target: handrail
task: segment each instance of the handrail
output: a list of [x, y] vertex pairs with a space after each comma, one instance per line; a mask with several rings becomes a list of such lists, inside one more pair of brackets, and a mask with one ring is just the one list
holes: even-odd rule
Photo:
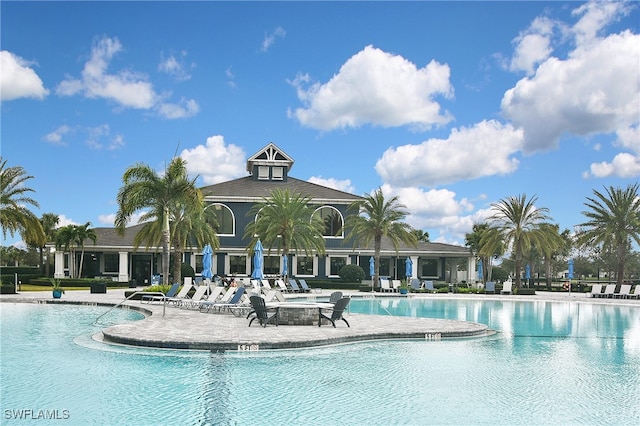
[[116, 308], [122, 305], [133, 297], [139, 294], [150, 295], [157, 295], [162, 296], [164, 302], [163, 305], [163, 311], [162, 316], [164, 317], [165, 315], [167, 299], [165, 294], [161, 292], [136, 291], [130, 295], [120, 302], [115, 305], [95, 319], [93, 324], [96, 325], [99, 319]]

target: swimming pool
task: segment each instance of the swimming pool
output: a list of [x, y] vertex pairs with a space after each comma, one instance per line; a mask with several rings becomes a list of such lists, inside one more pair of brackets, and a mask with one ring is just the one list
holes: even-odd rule
[[[353, 425], [428, 424], [637, 424], [640, 416], [640, 309], [632, 306], [610, 306], [575, 303], [412, 299], [352, 300], [351, 312], [424, 316], [482, 322], [499, 331], [493, 338], [444, 341], [380, 341], [301, 350], [215, 354], [201, 352], [143, 349], [105, 345], [90, 338], [100, 329], [92, 324], [96, 317], [107, 309], [99, 307], [0, 303], [2, 404], [2, 424], [47, 424], [40, 419], [18, 420], [28, 410], [67, 417], [56, 424], [148, 424], [267, 425], [324, 423]], [[139, 313], [115, 310], [108, 320], [118, 322], [139, 319]]]

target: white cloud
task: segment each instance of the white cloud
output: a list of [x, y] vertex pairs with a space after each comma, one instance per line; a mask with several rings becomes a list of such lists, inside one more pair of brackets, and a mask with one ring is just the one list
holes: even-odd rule
[[627, 153], [620, 153], [615, 156], [611, 162], [593, 163], [590, 168], [590, 172], [585, 174], [585, 177], [594, 177], [601, 178], [611, 176], [615, 176], [623, 178], [630, 178], [640, 176], [640, 157]]
[[73, 130], [67, 125], [61, 125], [55, 130], [49, 133], [43, 137], [43, 140], [53, 145], [62, 146], [66, 146], [69, 144], [62, 139]]
[[193, 100], [182, 100], [179, 104], [165, 103], [162, 97], [154, 91], [153, 86], [146, 75], [129, 70], [122, 70], [116, 73], [108, 73], [109, 64], [115, 55], [124, 49], [117, 38], [103, 37], [95, 42], [92, 48], [90, 59], [85, 63], [80, 80], [69, 77], [58, 85], [56, 91], [59, 95], [66, 96], [81, 94], [88, 98], [100, 98], [110, 100], [125, 108], [141, 109], [145, 110], [156, 109], [162, 117], [172, 119], [192, 116], [198, 112], [197, 103]]
[[626, 13], [625, 7], [615, 2], [592, 2], [575, 10], [573, 14], [584, 14], [583, 18], [569, 31], [575, 36], [576, 46], [565, 59], [550, 56], [537, 69], [534, 76], [523, 79], [505, 93], [502, 102], [503, 115], [525, 131], [525, 151], [530, 152], [555, 148], [562, 134], [587, 135], [612, 133], [638, 123], [640, 115], [640, 90], [638, 67], [640, 60], [640, 36], [627, 31], [601, 38], [596, 37], [601, 28], [621, 14]]
[[42, 99], [49, 94], [48, 90], [44, 88], [43, 82], [33, 69], [30, 67], [31, 63], [16, 55], [8, 51], [4, 50], [0, 52], [0, 68], [2, 71], [0, 74], [0, 101], [7, 101], [22, 98], [31, 98]]
[[356, 128], [366, 123], [386, 127], [409, 125], [422, 129], [427, 129], [434, 125], [442, 125], [448, 123], [452, 118], [448, 112], [442, 112], [440, 105], [433, 99], [437, 94], [448, 98], [453, 96], [453, 88], [450, 83], [450, 70], [448, 65], [432, 61], [421, 69], [401, 56], [391, 54], [371, 46], [367, 46], [349, 59], [326, 84], [313, 83], [307, 74], [300, 75], [290, 82], [297, 90], [298, 97], [306, 106], [289, 113], [290, 117], [295, 117], [302, 125], [326, 131], [341, 128]]
[[187, 163], [187, 169], [190, 175], [200, 175], [205, 185], [209, 185], [237, 178], [246, 174], [245, 165], [245, 154], [242, 148], [232, 144], [225, 144], [224, 137], [219, 135], [208, 137], [205, 145], [199, 145], [192, 149], [183, 150], [180, 155]]
[[266, 33], [263, 41], [261, 50], [266, 53], [270, 47], [275, 43], [276, 39], [283, 38], [286, 36], [286, 32], [283, 27], [278, 27], [269, 33]]
[[[112, 213], [110, 214], [104, 214], [98, 216], [98, 223], [105, 226], [113, 227], [115, 223], [116, 213]], [[143, 210], [137, 212], [133, 214], [129, 220], [126, 225], [128, 227], [136, 225], [140, 223], [140, 218], [147, 212]]]
[[161, 61], [158, 67], [159, 70], [170, 75], [177, 80], [182, 81], [187, 80], [191, 78], [191, 74], [189, 72], [189, 68], [194, 68], [195, 64], [187, 65], [186, 60], [187, 53], [183, 50], [178, 57], [172, 55], [166, 58], [161, 53]]
[[333, 178], [324, 178], [320, 176], [313, 176], [307, 180], [312, 183], [324, 186], [342, 191], [350, 193], [355, 193], [355, 188], [350, 179], [341, 180]]
[[550, 38], [553, 33], [553, 22], [547, 18], [541, 17], [535, 19], [529, 28], [518, 36], [514, 41], [515, 47], [515, 51], [509, 66], [510, 71], [525, 71], [528, 75], [533, 74], [536, 65], [548, 58], [552, 51]]
[[433, 186], [463, 180], [474, 179], [485, 176], [510, 174], [517, 169], [519, 162], [514, 156], [522, 147], [523, 134], [520, 129], [515, 129], [510, 125], [504, 125], [494, 120], [480, 122], [469, 128], [453, 129], [447, 139], [430, 139], [417, 145], [408, 145], [388, 148], [377, 162], [375, 168], [377, 172], [385, 182], [395, 186]]

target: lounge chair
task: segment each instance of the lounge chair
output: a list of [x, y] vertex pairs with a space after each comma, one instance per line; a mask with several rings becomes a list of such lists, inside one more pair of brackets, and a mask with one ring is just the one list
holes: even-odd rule
[[395, 279], [391, 281], [392, 285], [392, 291], [395, 292], [399, 292], [399, 288], [401, 287], [401, 281]]
[[628, 298], [639, 299], [640, 297], [640, 284], [636, 284], [633, 292], [629, 294]]
[[295, 279], [289, 279], [289, 284], [293, 292], [297, 292], [297, 293], [301, 292], [301, 290], [297, 283]]
[[291, 291], [282, 279], [277, 279], [275, 282], [276, 284], [282, 292], [290, 293]]
[[319, 288], [312, 288], [308, 286], [305, 279], [299, 279], [299, 283], [304, 292], [311, 292], [312, 290], [316, 293], [321, 293], [323, 289]]
[[[242, 300], [245, 295], [245, 287], [238, 287], [234, 294], [232, 298], [227, 302], [214, 302], [208, 305], [207, 313], [212, 309], [216, 310], [219, 312], [226, 310], [235, 314], [240, 314], [240, 311], [233, 312], [233, 309], [238, 307], [247, 308], [247, 306], [243, 304]], [[203, 312], [202, 306], [200, 311]]]
[[298, 291], [301, 292], [305, 293], [310, 292], [310, 290], [307, 285], [306, 287], [306, 283], [305, 281], [305, 286], [302, 286], [302, 282], [301, 281], [297, 281], [293, 278], [289, 280], [293, 287], [293, 285], [294, 281], [298, 287]]
[[429, 280], [425, 281], [424, 282], [424, 289], [427, 291], [432, 293], [435, 292], [433, 281]]
[[174, 297], [178, 291], [180, 284], [178, 283], [174, 283], [169, 290], [164, 296], [154, 295], [143, 295], [141, 299], [141, 303], [146, 302], [146, 303], [159, 302], [164, 302], [168, 298]]
[[[263, 298], [259, 296], [251, 296], [250, 299], [251, 306], [253, 307], [253, 312], [254, 316], [251, 319], [249, 323], [249, 328], [254, 320], [258, 319], [260, 324], [264, 327], [270, 322], [275, 319], [275, 325], [278, 326], [279, 307], [267, 307]], [[274, 311], [270, 316], [269, 311]]]
[[411, 288], [414, 290], [420, 290], [421, 286], [420, 280], [416, 278], [411, 278], [410, 283]]
[[389, 280], [387, 279], [380, 278], [380, 287], [382, 292], [391, 292], [393, 291], [390, 284]]
[[272, 288], [268, 280], [266, 279], [262, 279], [261, 281], [262, 287], [266, 288], [270, 290], [272, 289]]
[[[320, 327], [322, 323], [323, 319], [330, 321], [334, 328], [336, 328], [335, 321], [342, 320], [350, 327], [348, 321], [343, 317], [343, 313], [349, 303], [350, 298], [346, 297], [341, 298], [343, 299], [338, 300], [332, 308], [319, 308], [319, 315], [318, 326]], [[331, 316], [324, 315], [322, 310], [331, 310]]]
[[495, 294], [495, 282], [491, 281], [487, 281], [485, 285], [485, 294]]
[[[208, 312], [214, 304], [228, 303], [237, 291], [239, 287], [230, 287], [228, 290], [224, 291], [224, 287], [216, 287], [216, 291], [218, 295], [214, 298], [208, 298], [207, 300], [199, 302], [199, 308], [200, 312]], [[224, 292], [224, 294], [221, 293]]]
[[612, 298], [615, 293], [615, 290], [616, 284], [607, 284], [607, 287], [606, 285], [605, 290], [601, 297], [610, 298]]
[[596, 298], [597, 296], [597, 298], [601, 297], [602, 293], [602, 284], [593, 284], [592, 288], [590, 293], [591, 297]]
[[179, 302], [177, 306], [181, 308], [187, 308], [187, 309], [200, 307], [199, 306], [203, 297], [205, 297], [205, 294], [208, 290], [208, 286], [203, 285], [198, 287], [192, 298], [188, 298], [183, 300]]
[[188, 296], [189, 291], [193, 288], [193, 284], [185, 284], [175, 297], [169, 297], [167, 298], [167, 302], [171, 303], [178, 304], [183, 300], [185, 300]]
[[335, 305], [336, 302], [342, 298], [343, 298], [343, 293], [340, 291], [335, 291], [331, 293], [329, 299], [329, 303], [331, 303]]
[[614, 293], [613, 297], [618, 298], [628, 298], [630, 294], [631, 286], [630, 284], [622, 284], [619, 293]]
[[503, 283], [503, 287], [501, 291], [501, 294], [512, 294], [512, 281], [510, 280]]

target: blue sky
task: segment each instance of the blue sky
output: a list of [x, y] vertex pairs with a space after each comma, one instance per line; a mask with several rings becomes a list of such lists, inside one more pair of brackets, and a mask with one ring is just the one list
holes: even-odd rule
[[22, 166], [35, 178], [28, 182], [41, 206], [33, 212], [60, 214], [61, 225], [91, 222], [94, 227], [111, 226], [117, 209], [116, 196], [124, 170], [140, 161], [160, 171], [176, 153], [187, 160], [189, 170], [202, 186], [246, 175], [245, 159], [272, 141], [296, 160], [290, 175], [361, 195], [382, 187], [387, 195], [398, 195], [410, 212], [409, 224], [429, 232], [431, 240], [464, 245], [464, 235], [490, 214], [490, 205], [506, 197], [525, 194], [538, 197], [537, 207], [545, 207], [562, 229], [582, 223], [585, 198], [609, 185], [625, 187], [640, 178], [640, 12], [637, 2], [109, 2], [1, 2], [1, 44], [2, 156], [10, 166]]

